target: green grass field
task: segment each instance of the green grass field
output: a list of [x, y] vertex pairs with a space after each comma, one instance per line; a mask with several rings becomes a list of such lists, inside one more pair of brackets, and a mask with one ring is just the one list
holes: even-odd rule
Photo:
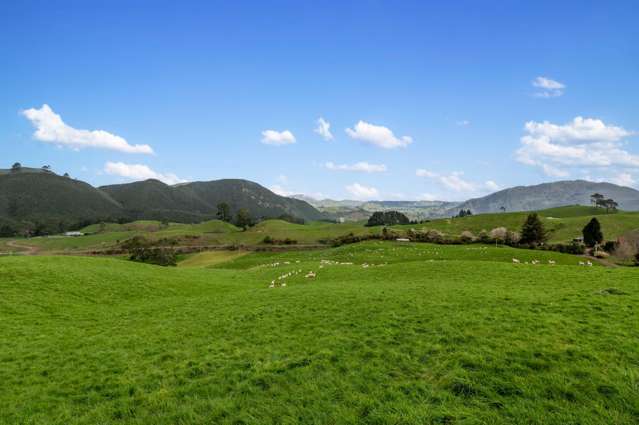
[[[121, 242], [139, 234], [153, 240], [168, 238], [176, 239], [180, 245], [217, 246], [259, 246], [267, 235], [278, 240], [293, 239], [300, 245], [319, 245], [323, 242], [351, 233], [357, 235], [380, 234], [382, 227], [365, 227], [363, 223], [347, 223], [341, 224], [314, 222], [302, 225], [278, 220], [266, 220], [244, 231], [230, 224], [215, 220], [195, 224], [170, 223], [167, 227], [156, 221], [140, 221], [124, 224], [106, 223], [102, 225], [93, 225], [83, 229], [88, 235], [80, 237], [51, 236], [17, 240], [13, 247], [0, 239], [0, 252], [25, 250], [15, 246], [30, 246], [40, 254], [77, 253], [115, 248]], [[639, 212], [619, 212], [607, 214], [604, 209], [582, 206], [569, 206], [541, 211], [540, 215], [548, 231], [550, 243], [569, 242], [574, 238], [581, 236], [581, 230], [595, 215], [601, 223], [605, 238], [611, 240], [639, 228]], [[395, 231], [404, 232], [410, 229], [426, 230], [431, 229], [438, 230], [455, 239], [466, 229], [477, 235], [483, 230], [487, 231], [502, 226], [514, 231], [519, 231], [528, 213], [516, 212], [514, 213], [484, 214], [458, 218], [432, 220], [427, 223], [392, 227]]]
[[[280, 253], [252, 253], [211, 265], [205, 258], [189, 257], [196, 267], [164, 268], [109, 258], [28, 256], [0, 258], [0, 424], [555, 424], [636, 424], [639, 420], [639, 281], [636, 268], [578, 267], [579, 258], [561, 254], [494, 247], [367, 242], [333, 249]], [[271, 281], [289, 272], [285, 287], [268, 288]], [[540, 265], [512, 264], [511, 258], [545, 260]], [[318, 274], [314, 279], [303, 277], [310, 270]]]

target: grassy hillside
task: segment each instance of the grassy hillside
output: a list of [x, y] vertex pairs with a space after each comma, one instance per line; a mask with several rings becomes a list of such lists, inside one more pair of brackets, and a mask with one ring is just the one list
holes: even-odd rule
[[[419, 424], [454, 423], [635, 424], [639, 419], [639, 404], [636, 330], [639, 326], [636, 270], [564, 265], [515, 265], [508, 263], [512, 250], [492, 247], [434, 246], [426, 244], [366, 243], [333, 250], [279, 254], [250, 254], [213, 268], [162, 268], [114, 259], [70, 257], [0, 257], [0, 333], [9, 344], [0, 344], [0, 423], [83, 424], [173, 424], [180, 423], [253, 424], [386, 423]], [[298, 270], [303, 272], [286, 279], [287, 287], [267, 288], [273, 278]], [[319, 262], [332, 259], [350, 259], [351, 265], [323, 265]], [[565, 264], [576, 264], [576, 258], [545, 252]], [[318, 273], [314, 280], [302, 277], [310, 269]], [[363, 267], [362, 262], [387, 265]], [[517, 255], [542, 253], [519, 250]]]
[[317, 220], [323, 217], [321, 213], [304, 201], [283, 197], [276, 194], [256, 183], [238, 179], [224, 179], [207, 182], [194, 182], [171, 186], [156, 180], [149, 180], [131, 183], [105, 186], [99, 188], [118, 201], [131, 216], [150, 219], [158, 219], [163, 218], [181, 222], [198, 221], [216, 216], [218, 203], [228, 203], [232, 216], [240, 209], [247, 209], [255, 219], [264, 217], [273, 218], [287, 214], [305, 220]]
[[559, 181], [530, 186], [520, 186], [505, 189], [483, 197], [469, 200], [461, 204], [456, 208], [470, 209], [475, 213], [499, 212], [501, 207], [505, 207], [507, 211], [524, 211], [544, 209], [574, 204], [583, 205], [590, 205], [590, 196], [595, 193], [603, 194], [607, 198], [611, 198], [618, 202], [621, 209], [631, 211], [639, 211], [639, 191], [632, 188], [604, 182], [593, 182], [580, 180], [572, 181]]
[[[639, 212], [620, 212], [606, 214], [604, 209], [581, 206], [569, 206], [539, 211], [546, 229], [549, 231], [550, 242], [568, 242], [576, 237], [580, 237], [583, 227], [589, 222], [592, 217], [596, 216], [601, 223], [604, 236], [609, 240], [614, 240], [619, 236], [629, 231], [639, 228]], [[514, 231], [519, 231], [529, 212], [481, 214], [460, 218], [434, 220], [423, 225], [401, 226], [403, 228], [435, 229], [450, 235], [459, 235], [462, 231], [469, 230], [476, 234], [484, 230], [489, 231], [494, 228], [502, 226]]]
[[121, 207], [114, 199], [86, 183], [66, 177], [59, 176], [50, 172], [28, 172], [24, 171], [0, 175], [0, 218], [17, 221], [29, 220], [74, 222], [78, 221], [117, 218]]

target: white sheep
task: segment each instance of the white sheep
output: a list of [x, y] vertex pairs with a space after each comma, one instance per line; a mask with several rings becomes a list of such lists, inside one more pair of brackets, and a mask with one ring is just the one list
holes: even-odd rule
[[553, 260], [548, 260], [548, 264], [550, 265], [554, 265], [557, 263]]
[[581, 266], [585, 266], [585, 263], [583, 261], [579, 261], [579, 265]]
[[586, 261], [587, 266], [593, 266], [593, 263], [592, 262], [588, 260], [587, 263]]
[[512, 263], [515, 264], [520, 264], [520, 260], [516, 259], [517, 258], [512, 258]]

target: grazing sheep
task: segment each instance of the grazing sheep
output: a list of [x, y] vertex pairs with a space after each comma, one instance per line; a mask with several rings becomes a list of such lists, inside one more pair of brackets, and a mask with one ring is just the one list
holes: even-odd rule
[[586, 261], [587, 266], [593, 266], [593, 263], [592, 262], [588, 260], [587, 263]]
[[583, 261], [579, 261], [579, 265], [581, 266], [585, 266], [585, 263]]
[[553, 260], [548, 260], [548, 264], [550, 265], [554, 265], [557, 263]]
[[316, 275], [313, 271], [309, 271], [306, 275], [305, 277], [308, 278], [315, 278], [316, 276]]
[[520, 260], [516, 259], [517, 258], [512, 258], [512, 263], [515, 264], [520, 264]]

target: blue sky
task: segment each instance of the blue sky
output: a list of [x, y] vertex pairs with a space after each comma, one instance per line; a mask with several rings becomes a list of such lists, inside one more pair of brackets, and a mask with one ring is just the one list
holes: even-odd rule
[[[254, 180], [281, 193], [300, 193], [343, 199], [464, 199], [510, 186], [576, 178], [611, 181], [639, 187], [639, 8], [635, 2], [540, 1], [396, 2], [375, 1], [333, 2], [267, 1], [260, 2], [24, 1], [0, 4], [0, 168], [17, 161], [31, 166], [51, 165], [54, 170], [99, 185], [155, 177], [170, 182], [239, 177]], [[321, 116], [330, 125], [331, 141], [314, 131]]]

